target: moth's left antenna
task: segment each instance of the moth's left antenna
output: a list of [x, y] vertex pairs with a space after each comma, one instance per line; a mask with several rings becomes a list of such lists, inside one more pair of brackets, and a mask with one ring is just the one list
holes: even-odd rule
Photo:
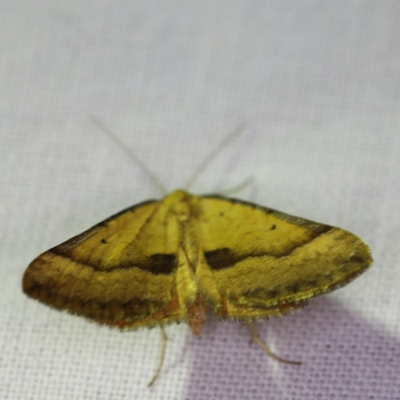
[[93, 115], [90, 115], [89, 117], [93, 124], [104, 133], [126, 153], [129, 157], [132, 160], [136, 163], [149, 178], [153, 183], [156, 186], [161, 190], [163, 194], [167, 194], [168, 192], [164, 186], [150, 170], [142, 160], [132, 150], [103, 123]]

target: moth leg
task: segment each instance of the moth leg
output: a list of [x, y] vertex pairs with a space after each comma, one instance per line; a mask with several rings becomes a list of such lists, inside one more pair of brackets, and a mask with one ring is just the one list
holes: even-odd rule
[[289, 364], [297, 365], [301, 365], [301, 362], [297, 361], [293, 361], [285, 359], [272, 352], [260, 338], [257, 333], [254, 325], [251, 321], [247, 323], [253, 341], [268, 355], [278, 361]]
[[162, 338], [163, 342], [162, 341], [162, 346], [159, 364], [157, 369], [152, 379], [148, 385], [148, 387], [151, 387], [154, 383], [158, 377], [161, 371], [163, 364], [165, 356], [166, 350], [166, 346], [168, 338], [165, 331], [163, 327], [161, 327]]

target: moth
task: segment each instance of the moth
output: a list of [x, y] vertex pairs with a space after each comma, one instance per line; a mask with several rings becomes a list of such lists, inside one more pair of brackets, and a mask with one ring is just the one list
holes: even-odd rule
[[207, 309], [211, 308], [218, 319], [248, 322], [260, 319], [283, 316], [306, 305], [308, 300], [347, 284], [368, 268], [372, 262], [371, 252], [366, 244], [357, 236], [345, 230], [305, 219], [236, 199], [216, 195], [196, 196], [184, 190], [176, 190], [161, 200], [149, 200], [124, 210], [65, 242], [39, 255], [27, 268], [23, 277], [23, 291], [29, 296], [59, 310], [65, 310], [105, 325], [126, 329], [161, 326], [176, 322], [186, 322], [195, 336], [199, 335], [206, 320]]
[[304, 306], [309, 299], [349, 283], [372, 263], [371, 254], [365, 243], [355, 235], [342, 229], [321, 224], [238, 200], [215, 196], [199, 197], [178, 189], [160, 201], [147, 201], [122, 211], [79, 235], [43, 253], [30, 264], [23, 277], [23, 289], [26, 294], [55, 308], [69, 311], [107, 325], [128, 328], [148, 327], [186, 321], [194, 334], [199, 334], [205, 321], [207, 307], [211, 306], [217, 318], [246, 321], [281, 316]]

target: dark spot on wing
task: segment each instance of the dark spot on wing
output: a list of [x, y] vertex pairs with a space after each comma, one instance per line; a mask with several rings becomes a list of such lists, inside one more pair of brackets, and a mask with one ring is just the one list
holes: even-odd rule
[[299, 292], [299, 291], [301, 287], [300, 283], [294, 283], [292, 284], [288, 286], [287, 287], [287, 291], [290, 293], [294, 293], [292, 294]]
[[274, 298], [278, 297], [279, 293], [280, 293], [279, 289], [275, 288], [271, 289], [270, 289], [268, 293], [270, 298]]
[[354, 255], [349, 258], [349, 262], [362, 263], [364, 263], [365, 259], [357, 255]]
[[147, 258], [145, 263], [143, 264], [136, 265], [137, 268], [148, 271], [154, 274], [159, 274], [166, 275], [172, 273], [176, 269], [177, 265], [177, 260], [175, 254], [154, 254]]
[[313, 279], [309, 279], [307, 282], [307, 283], [309, 286], [310, 287], [314, 287], [318, 286], [319, 280], [320, 279], [314, 278]]
[[238, 258], [229, 248], [221, 248], [211, 251], [205, 252], [204, 254], [208, 264], [213, 270], [219, 270], [230, 267], [237, 263], [242, 257]]

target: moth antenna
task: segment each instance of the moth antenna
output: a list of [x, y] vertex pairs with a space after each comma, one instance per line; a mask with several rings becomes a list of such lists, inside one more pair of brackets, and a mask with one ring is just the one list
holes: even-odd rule
[[187, 190], [192, 186], [198, 178], [215, 158], [220, 152], [238, 137], [243, 133], [245, 127], [243, 122], [235, 130], [230, 133], [224, 138], [219, 143], [212, 152], [208, 154], [196, 169], [187, 182], [185, 186]]
[[150, 170], [146, 165], [131, 148], [109, 129], [107, 126], [94, 116], [90, 115], [89, 118], [94, 125], [100, 130], [104, 133], [121, 149], [127, 154], [129, 158], [135, 162], [149, 178], [153, 183], [164, 195], [168, 193], [166, 188]]
[[272, 352], [260, 338], [257, 333], [254, 325], [251, 321], [247, 323], [253, 341], [268, 355], [278, 361], [284, 363], [296, 365], [301, 365], [301, 362], [297, 361], [293, 361], [285, 359]]
[[255, 179], [254, 176], [249, 176], [243, 181], [237, 185], [234, 185], [236, 186], [217, 192], [220, 194], [225, 196], [229, 196], [238, 192], [242, 190], [251, 184], [254, 180]]
[[148, 387], [151, 387], [154, 383], [158, 377], [162, 368], [165, 356], [166, 349], [166, 345], [168, 338], [163, 327], [161, 327], [162, 337], [163, 341], [162, 346], [160, 359], [158, 367], [152, 379], [148, 385]]

